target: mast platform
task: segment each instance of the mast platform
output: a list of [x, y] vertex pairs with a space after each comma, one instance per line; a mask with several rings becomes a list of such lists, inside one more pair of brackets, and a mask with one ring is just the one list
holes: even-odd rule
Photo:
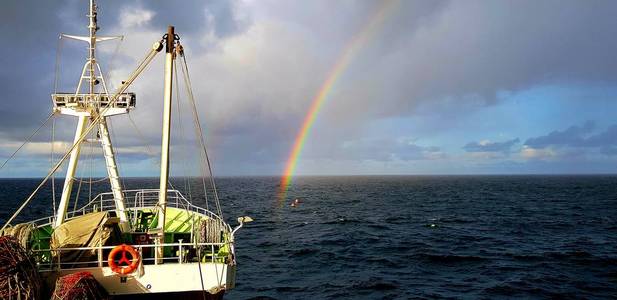
[[109, 96], [106, 94], [93, 94], [59, 93], [52, 94], [53, 110], [62, 114], [77, 116], [89, 116], [91, 115], [90, 111], [94, 108], [106, 107], [109, 106], [104, 112], [104, 116], [109, 116], [127, 113], [136, 107], [136, 94], [131, 92], [118, 94], [118, 98], [110, 105], [113, 96]]

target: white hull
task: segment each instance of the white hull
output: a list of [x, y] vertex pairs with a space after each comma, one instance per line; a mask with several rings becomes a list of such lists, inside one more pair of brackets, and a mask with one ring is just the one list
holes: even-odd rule
[[86, 271], [91, 273], [110, 295], [119, 295], [186, 292], [197, 291], [202, 291], [202, 278], [203, 280], [203, 288], [212, 293], [216, 293], [222, 290], [230, 289], [234, 287], [236, 269], [235, 265], [228, 265], [221, 263], [201, 263], [201, 277], [198, 262], [183, 264], [172, 263], [156, 265], [144, 265], [142, 275], [138, 276], [139, 270], [127, 277], [125, 282], [121, 282], [121, 277], [117, 274], [111, 271], [110, 267], [99, 267], [72, 269], [64, 270], [57, 272], [46, 272], [42, 274], [52, 286], [56, 279], [61, 276], [73, 273]]

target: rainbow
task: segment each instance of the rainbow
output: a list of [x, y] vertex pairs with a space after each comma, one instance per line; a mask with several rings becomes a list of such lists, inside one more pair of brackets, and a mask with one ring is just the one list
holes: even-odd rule
[[394, 0], [383, 1], [382, 4], [371, 18], [369, 22], [356, 34], [348, 45], [344, 50], [312, 101], [309, 109], [304, 119], [301, 127], [295, 139], [294, 144], [288, 159], [286, 165], [280, 184], [278, 196], [281, 205], [285, 199], [287, 192], [292, 180], [300, 155], [318, 114], [326, 100], [328, 99], [337, 81], [341, 76], [364, 45], [379, 32], [386, 19], [400, 1]]

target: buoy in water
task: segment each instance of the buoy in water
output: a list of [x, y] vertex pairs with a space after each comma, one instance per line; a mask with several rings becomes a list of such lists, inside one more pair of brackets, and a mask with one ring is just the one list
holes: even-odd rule
[[300, 201], [297, 197], [291, 204], [292, 207], [295, 207], [299, 205], [300, 203]]

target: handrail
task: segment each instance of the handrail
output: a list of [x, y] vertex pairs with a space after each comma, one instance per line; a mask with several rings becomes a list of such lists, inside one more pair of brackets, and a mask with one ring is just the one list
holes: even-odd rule
[[[103, 266], [109, 262], [100, 255], [96, 261], [86, 261], [62, 262], [60, 253], [63, 251], [91, 251], [96, 250], [100, 253], [104, 250], [115, 248], [117, 246], [94, 246], [90, 247], [80, 247], [62, 248], [38, 250], [32, 250], [33, 254], [41, 253], [58, 252], [58, 260], [45, 263], [37, 263], [38, 268], [42, 271], [55, 270], [61, 270], [63, 265], [69, 265], [73, 267], [69, 269], [75, 269], [80, 267], [74, 267], [81, 265], [87, 267], [95, 264], [100, 267]], [[178, 256], [170, 256], [160, 258], [164, 261], [177, 261], [177, 263], [181, 264], [185, 263], [184, 258], [184, 248], [193, 248], [207, 246], [210, 248], [210, 255], [204, 253], [203, 257], [198, 257], [198, 262], [203, 263], [202, 259], [209, 256], [210, 256], [210, 263], [222, 263], [218, 260], [227, 256], [220, 256], [215, 250], [215, 246], [221, 247], [229, 244], [233, 250], [233, 242], [211, 243], [183, 243], [181, 239], [179, 243], [169, 243], [157, 244], [159, 243], [140, 245], [130, 245], [137, 249], [141, 255], [143, 248], [166, 247], [178, 247]], [[141, 257], [142, 261], [152, 261], [155, 265], [159, 265], [159, 260], [156, 256], [156, 250], [154, 258], [147, 258]], [[232, 261], [235, 261], [232, 255]]]
[[[219, 248], [228, 245], [232, 254], [232, 261], [236, 261], [233, 255], [234, 244], [232, 228], [221, 217], [210, 211], [192, 204], [177, 190], [169, 190], [169, 198], [168, 207], [184, 209], [190, 212], [203, 215], [219, 221], [223, 224], [224, 228], [230, 235], [229, 239], [224, 242], [216, 243], [199, 243], [194, 242], [184, 243], [181, 241], [178, 243], [158, 243], [132, 246], [141, 251], [146, 248], [163, 247], [177, 247], [179, 256], [157, 258], [155, 253], [154, 263], [158, 264], [159, 259], [166, 261], [177, 259], [179, 263], [183, 263], [183, 249], [199, 247], [206, 247], [206, 251], [205, 256], [200, 257], [199, 262], [204, 257], [210, 256], [212, 262], [219, 262], [220, 257], [215, 250], [215, 247]], [[57, 253], [58, 257], [48, 262], [39, 261], [37, 264], [41, 270], [49, 268], [61, 269], [62, 266], [71, 265], [73, 269], [77, 266], [89, 266], [95, 263], [99, 266], [103, 266], [107, 263], [102, 259], [102, 251], [114, 248], [116, 246], [100, 246], [47, 249], [32, 249], [35, 256], [46, 253]], [[123, 191], [125, 198], [125, 211], [134, 211], [146, 208], [155, 208], [158, 203], [158, 194], [160, 192], [156, 189], [141, 189], [137, 190], [129, 190]], [[108, 192], [99, 194], [82, 207], [67, 214], [67, 220], [73, 219], [90, 212], [101, 211], [116, 211], [113, 193]], [[87, 262], [63, 262], [60, 253], [66, 251], [95, 251], [99, 252], [99, 257], [97, 261]], [[31, 222], [38, 226], [42, 226], [53, 224], [54, 216], [49, 216]], [[152, 259], [144, 257], [144, 261], [150, 262]]]
[[[174, 243], [152, 244], [141, 244], [129, 245], [135, 248], [151, 248], [163, 246], [164, 247], [189, 246], [223, 246], [227, 244], [231, 244], [231, 242], [222, 242], [218, 243]], [[81, 247], [62, 248], [48, 249], [44, 249], [32, 250], [32, 252], [37, 252], [60, 251], [77, 251], [100, 250], [106, 250], [115, 248], [118, 245], [112, 245], [110, 246], [103, 246]]]
[[[124, 190], [123, 193], [125, 197], [125, 210], [132, 210], [156, 207], [158, 203], [158, 189], [134, 189], [132, 190]], [[71, 219], [84, 214], [97, 211], [115, 211], [116, 208], [112, 192], [105, 192], [97, 195], [87, 203], [78, 209], [67, 213], [67, 220]], [[225, 223], [220, 216], [208, 210], [193, 204], [189, 201], [177, 190], [168, 190], [168, 202], [167, 207], [184, 209], [193, 212], [201, 214], [222, 221], [231, 232], [231, 226]], [[32, 221], [36, 226], [44, 226], [53, 223], [54, 216], [49, 216]], [[133, 201], [129, 201], [132, 197]]]

